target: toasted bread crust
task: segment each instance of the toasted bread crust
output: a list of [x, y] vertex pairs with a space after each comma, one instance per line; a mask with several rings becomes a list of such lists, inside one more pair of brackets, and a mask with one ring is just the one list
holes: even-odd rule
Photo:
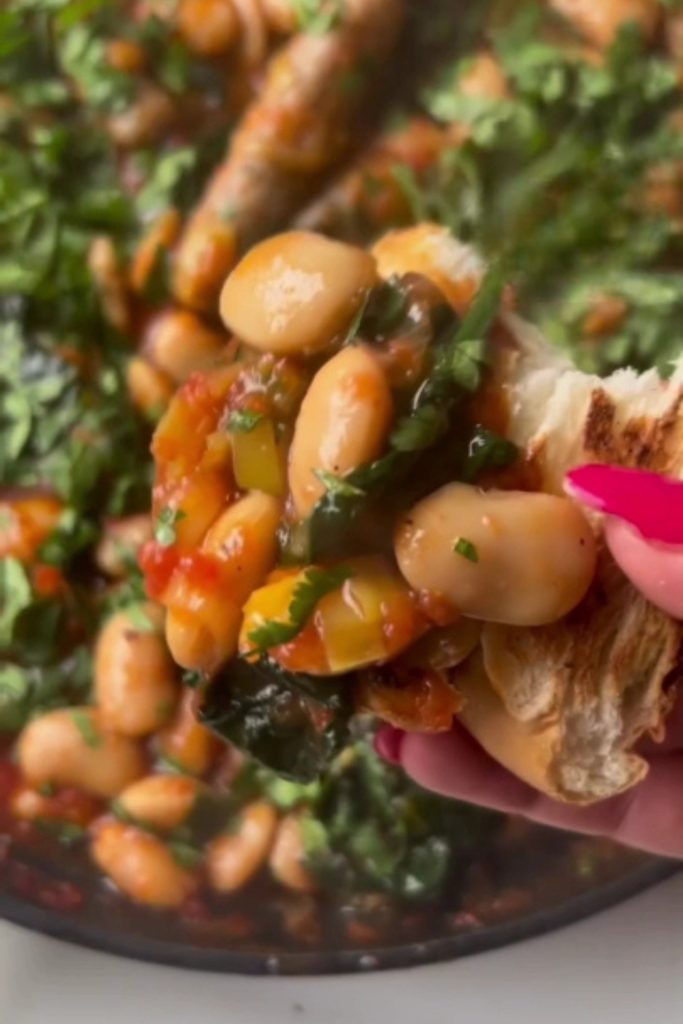
[[[683, 626], [642, 598], [603, 548], [593, 586], [580, 606], [563, 621], [537, 630], [487, 626], [484, 631], [482, 663], [499, 706], [487, 701], [496, 728], [493, 738], [486, 715], [465, 712], [464, 718], [485, 747], [509, 768], [551, 796], [571, 802], [588, 803], [617, 794], [643, 779], [648, 764], [632, 750], [644, 734], [660, 739], [677, 684], [683, 674]], [[654, 372], [640, 376], [627, 370], [603, 380], [580, 373], [548, 347], [539, 334], [515, 316], [506, 316], [507, 340], [495, 354], [492, 386], [505, 392], [507, 404], [506, 434], [521, 447], [533, 478], [543, 490], [560, 493], [566, 471], [584, 462], [599, 462], [645, 469], [683, 477], [683, 375], [679, 368], [669, 383], [661, 381]], [[592, 517], [596, 536], [602, 536], [602, 518]]]

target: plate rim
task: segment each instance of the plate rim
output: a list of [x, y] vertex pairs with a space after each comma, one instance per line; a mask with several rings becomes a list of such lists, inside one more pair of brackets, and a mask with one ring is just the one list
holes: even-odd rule
[[659, 858], [653, 859], [609, 882], [550, 907], [540, 909], [517, 919], [450, 936], [405, 945], [317, 951], [304, 951], [279, 954], [195, 946], [183, 942], [173, 943], [149, 937], [113, 933], [5, 893], [0, 894], [0, 919], [32, 931], [73, 945], [130, 960], [204, 972], [253, 976], [323, 976], [408, 968], [447, 961], [497, 949], [556, 931], [608, 909], [666, 881], [683, 870], [680, 863]]

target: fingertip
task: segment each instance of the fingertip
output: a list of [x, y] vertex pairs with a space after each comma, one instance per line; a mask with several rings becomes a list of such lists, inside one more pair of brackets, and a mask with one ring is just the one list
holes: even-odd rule
[[406, 734], [402, 730], [385, 724], [380, 726], [375, 735], [373, 744], [376, 753], [384, 760], [391, 764], [398, 765], [401, 763], [401, 752], [404, 739]]
[[669, 614], [677, 618], [683, 618], [683, 547], [664, 544], [647, 540], [634, 528], [622, 520], [610, 517], [606, 523], [606, 539], [614, 559], [633, 583], [650, 601]]
[[492, 760], [461, 725], [457, 724], [451, 732], [438, 734], [406, 734], [401, 745], [401, 766], [414, 781], [425, 788], [444, 796], [510, 813], [521, 812], [534, 798], [534, 792]]

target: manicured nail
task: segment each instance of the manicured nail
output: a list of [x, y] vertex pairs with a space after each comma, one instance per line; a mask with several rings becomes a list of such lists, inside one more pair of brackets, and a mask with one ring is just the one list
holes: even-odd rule
[[683, 482], [651, 472], [604, 465], [593, 464], [580, 467], [569, 472], [565, 479], [565, 489], [572, 497], [591, 508], [622, 519], [637, 529], [646, 540], [674, 545], [683, 545]]
[[374, 747], [377, 754], [386, 761], [397, 766], [400, 762], [401, 748], [405, 733], [401, 730], [389, 725], [382, 725], [378, 730], [374, 738]]

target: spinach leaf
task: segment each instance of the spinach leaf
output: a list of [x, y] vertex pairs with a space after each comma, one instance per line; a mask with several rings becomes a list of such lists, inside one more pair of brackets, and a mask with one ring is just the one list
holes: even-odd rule
[[462, 479], [467, 482], [475, 482], [484, 472], [505, 468], [515, 462], [519, 455], [519, 451], [513, 443], [497, 435], [487, 428], [478, 424], [469, 440], [461, 471]]
[[383, 762], [376, 756], [369, 743], [357, 740], [332, 765], [302, 822], [302, 834], [308, 867], [324, 884], [344, 893], [381, 892], [417, 902], [437, 899], [449, 884], [457, 884], [468, 859], [487, 835], [497, 828], [501, 819], [496, 815], [434, 796], [407, 782], [399, 771]]
[[348, 741], [349, 722], [353, 711], [350, 677], [336, 677], [330, 680], [285, 671], [266, 661], [254, 663], [236, 658], [216, 676], [204, 695], [200, 713], [200, 720], [221, 738], [235, 744], [278, 774], [297, 782], [309, 782], [316, 778]]

